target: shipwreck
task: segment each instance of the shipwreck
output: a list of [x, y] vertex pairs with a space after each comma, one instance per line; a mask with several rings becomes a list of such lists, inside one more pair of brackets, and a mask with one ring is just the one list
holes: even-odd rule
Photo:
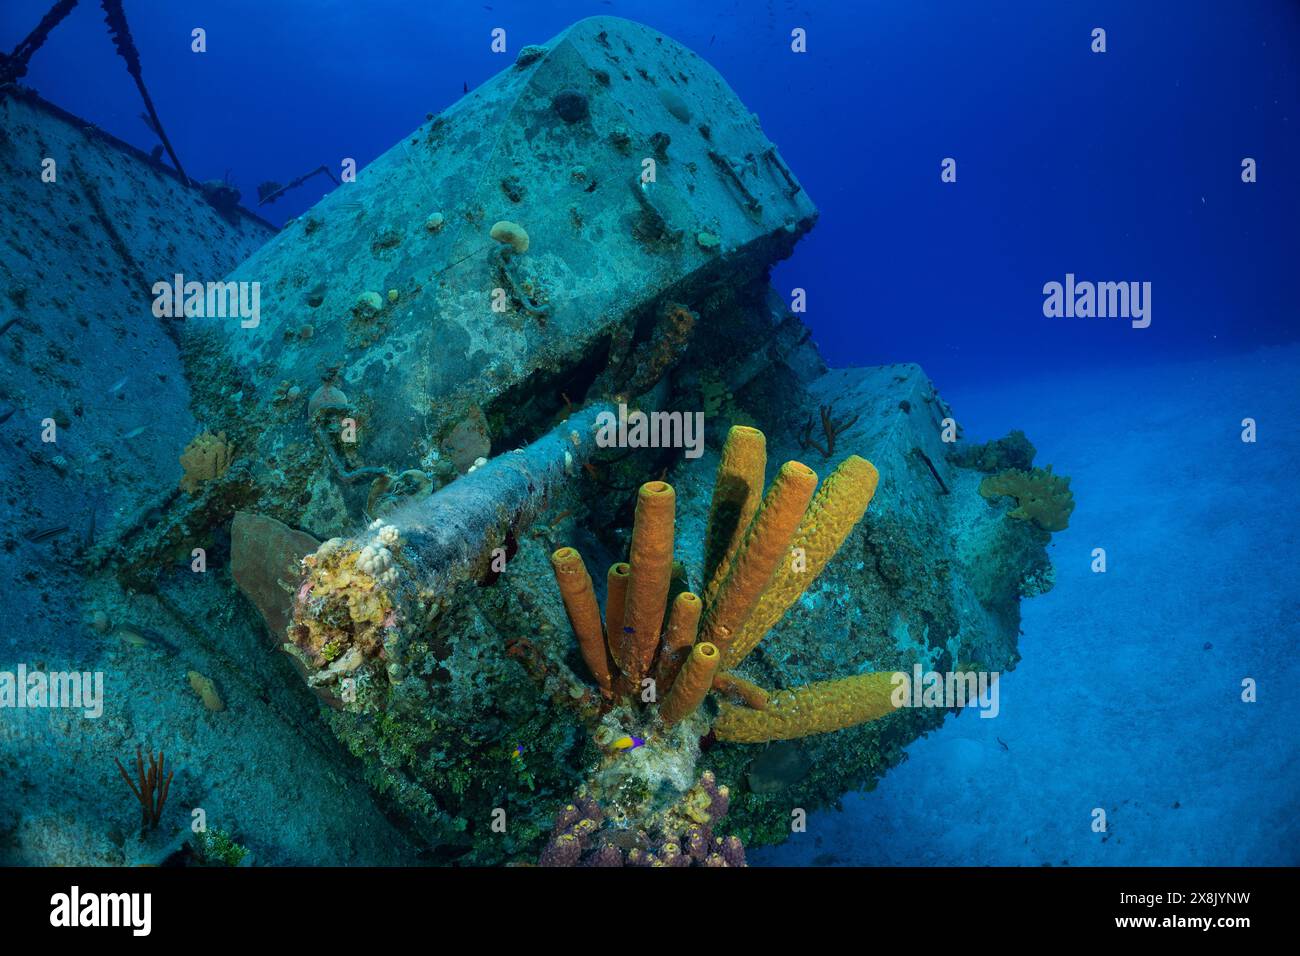
[[[659, 850], [622, 847], [629, 859], [662, 860], [677, 816], [727, 813], [726, 831], [748, 845], [788, 837], [791, 808], [825, 805], [883, 775], [912, 739], [942, 723], [945, 709], [886, 707], [892, 671], [1006, 671], [1016, 663], [1020, 600], [1052, 586], [1045, 547], [1072, 505], [1066, 480], [1035, 468], [1024, 436], [973, 448], [947, 439], [956, 416], [917, 365], [830, 369], [767, 276], [818, 220], [813, 199], [724, 79], [698, 55], [647, 26], [600, 16], [519, 52], [505, 70], [428, 120], [277, 233], [251, 215], [210, 210], [179, 263], [153, 247], [126, 195], [109, 197], [86, 175], [96, 219], [121, 240], [120, 281], [103, 295], [138, 329], [154, 284], [175, 276], [259, 290], [257, 322], [188, 310], [182, 320], [156, 314], [137, 346], [169, 372], [138, 399], [165, 405], [142, 444], [136, 419], [103, 399], [111, 367], [75, 382], [99, 431], [64, 448], [91, 478], [113, 487], [114, 508], [101, 509], [83, 489], [70, 497], [101, 520], [94, 534], [58, 552], [63, 577], [49, 586], [79, 611], [74, 627], [117, 632], [127, 614], [227, 688], [225, 708], [192, 716], [310, 740], [313, 755], [358, 788], [411, 853], [431, 862], [494, 863], [524, 858], [580, 859], [579, 830], [656, 831]], [[702, 444], [597, 440], [601, 423], [632, 412], [702, 420]], [[166, 748], [192, 775], [175, 783], [225, 797], [236, 817], [240, 782], [203, 763], [204, 730], [189, 749]], [[141, 182], [174, 206], [203, 201], [163, 172], [135, 161]], [[123, 713], [119, 735], [87, 749], [168, 732], [158, 712]], [[32, 98], [9, 97], [4, 105], [16, 130], [59, 126]], [[27, 499], [34, 525], [71, 477], [47, 462], [47, 482]], [[2, 396], [38, 414], [42, 376], [31, 370]], [[67, 310], [27, 302], [19, 321], [68, 328]], [[250, 842], [274, 848], [282, 821], [238, 821]], [[722, 833], [700, 858], [740, 859]], [[18, 165], [22, 135], [0, 142], [0, 162]], [[36, 283], [32, 264], [5, 267], [10, 283]], [[78, 651], [51, 638], [53, 659]], [[154, 665], [107, 659], [108, 670]], [[305, 849], [267, 856], [301, 862]], [[137, 449], [130, 463], [104, 449]], [[791, 572], [792, 547], [808, 564]]]

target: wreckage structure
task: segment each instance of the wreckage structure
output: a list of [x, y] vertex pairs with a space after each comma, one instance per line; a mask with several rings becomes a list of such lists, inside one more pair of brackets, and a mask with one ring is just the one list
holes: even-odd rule
[[[184, 807], [202, 806], [262, 862], [738, 864], [747, 845], [787, 838], [792, 809], [822, 806], [877, 780], [945, 711], [888, 707], [888, 674], [913, 668], [1004, 671], [1016, 663], [1020, 600], [1052, 586], [1045, 546], [1073, 507], [1066, 480], [1035, 468], [1023, 435], [973, 448], [954, 441], [956, 416], [915, 364], [831, 370], [767, 276], [818, 219], [813, 200], [725, 80], [699, 56], [650, 28], [608, 16], [577, 22], [426, 122], [278, 232], [238, 208], [218, 208], [172, 171], [88, 130], [23, 90], [5, 96], [0, 158], [7, 180], [51, 152], [69, 156], [60, 192], [34, 184], [14, 199], [5, 223], [6, 336], [7, 484], [15, 512], [0, 559], [16, 576], [41, 569], [18, 611], [41, 625], [22, 640], [53, 669], [102, 669], [119, 689], [93, 727], [35, 714], [0, 738], [4, 794], [36, 793], [49, 812], [0, 822], [0, 851], [20, 862], [156, 862], [185, 841]], [[167, 749], [174, 807], [158, 811], [165, 837], [126, 837], [112, 819], [131, 815], [112, 759], [139, 744]], [[705, 454], [693, 460], [675, 448], [602, 448], [594, 423], [615, 407], [706, 416]], [[176, 276], [259, 288], [256, 323], [194, 307], [181, 321], [151, 315], [149, 289]], [[55, 781], [75, 764], [86, 786], [70, 796]], [[57, 445], [38, 437], [47, 417], [62, 428]], [[797, 549], [809, 574], [793, 577], [786, 559]], [[94, 307], [54, 291], [78, 286]]]

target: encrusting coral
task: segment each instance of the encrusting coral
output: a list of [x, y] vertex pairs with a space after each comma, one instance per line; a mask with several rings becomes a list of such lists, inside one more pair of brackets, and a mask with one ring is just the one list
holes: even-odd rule
[[310, 685], [330, 704], [357, 711], [385, 708], [388, 689], [405, 678], [404, 647], [444, 613], [457, 585], [482, 579], [490, 569], [498, 542], [508, 549], [511, 535], [532, 523], [557, 488], [566, 483], [595, 450], [600, 416], [614, 411], [606, 402], [575, 413], [529, 446], [499, 455], [434, 493], [409, 497], [404, 505], [372, 521], [353, 536], [332, 538], [302, 558], [281, 648], [300, 664]]
[[179, 458], [184, 473], [179, 483], [180, 488], [190, 494], [196, 494], [203, 483], [221, 477], [229, 467], [233, 456], [233, 447], [228, 441], [224, 431], [216, 435], [205, 431], [195, 437], [186, 447]]
[[376, 539], [357, 550], [346, 547], [345, 539], [337, 538], [324, 542], [316, 552], [301, 559], [310, 576], [300, 585], [296, 601], [311, 613], [298, 614], [290, 628], [291, 641], [281, 647], [303, 665], [309, 684], [326, 696], [325, 687], [352, 673], [368, 661], [379, 657], [396, 629], [396, 616], [390, 589], [396, 579], [395, 556], [403, 544], [397, 529], [377, 519], [371, 526]]
[[850, 455], [817, 490], [817, 475], [800, 462], [786, 462], [763, 496], [766, 461], [765, 436], [756, 429], [738, 425], [730, 430], [720, 461], [705, 540], [703, 599], [687, 590], [668, 604], [673, 568], [675, 493], [664, 481], [648, 482], [640, 488], [628, 562], [611, 567], [602, 647], [599, 612], [587, 570], [575, 548], [561, 548], [552, 555], [552, 563], [581, 652], [608, 703], [634, 695], [659, 703], [658, 717], [669, 728], [696, 713], [711, 689], [723, 698], [712, 732], [720, 741], [763, 742], [832, 731], [882, 717], [892, 711], [890, 672], [815, 683], [773, 694], [728, 671], [740, 663], [824, 569], [865, 512], [877, 486], [877, 470], [864, 459]]
[[1023, 431], [1016, 429], [1003, 438], [976, 445], [963, 446], [950, 453], [949, 458], [955, 464], [992, 474], [1012, 469], [1031, 470], [1036, 450]]
[[1011, 518], [1031, 521], [1045, 531], [1058, 532], [1066, 529], [1074, 507], [1074, 498], [1069, 486], [1069, 478], [1053, 475], [1050, 464], [1046, 469], [1037, 468], [1027, 471], [1012, 469], [984, 479], [979, 486], [979, 492], [985, 499], [1005, 495], [1017, 498], [1017, 507], [1008, 513]]

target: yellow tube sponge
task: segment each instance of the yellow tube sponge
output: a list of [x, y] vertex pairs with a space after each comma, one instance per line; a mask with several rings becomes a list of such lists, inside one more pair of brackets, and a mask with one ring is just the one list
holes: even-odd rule
[[767, 708], [770, 697], [769, 693], [758, 685], [734, 674], [719, 671], [715, 674], [712, 686], [714, 690], [738, 703], [751, 708], [761, 710]]
[[733, 426], [729, 431], [722, 452], [714, 487], [705, 537], [703, 575], [707, 583], [703, 595], [706, 605], [713, 602], [748, 528], [761, 502], [765, 483], [766, 443], [763, 431], [747, 426]]
[[817, 485], [817, 474], [801, 462], [789, 461], [782, 466], [749, 528], [713, 604], [709, 606], [700, 629], [700, 639], [714, 643], [724, 654], [763, 596], [779, 567], [789, 567], [791, 545]]
[[652, 481], [642, 485], [639, 491], [630, 550], [630, 572], [622, 631], [617, 637], [611, 635], [610, 645], [621, 649], [614, 657], [620, 668], [634, 686], [647, 674], [658, 646], [672, 577], [675, 510], [675, 492], [671, 485], [661, 481]]
[[765, 709], [759, 710], [723, 703], [712, 729], [719, 740], [743, 743], [761, 743], [773, 740], [787, 740], [846, 728], [886, 716], [895, 709], [891, 699], [894, 689], [892, 672], [880, 672], [809, 684], [772, 695]]
[[691, 647], [695, 642], [703, 603], [698, 596], [688, 591], [679, 593], [673, 603], [658, 660], [655, 677], [657, 694], [662, 696], [670, 690]]
[[862, 517], [874, 494], [879, 475], [872, 464], [859, 456], [847, 457], [822, 484], [802, 520], [791, 544], [791, 549], [802, 549], [802, 561], [785, 560], [781, 562], [753, 612], [732, 639], [724, 654], [724, 667], [731, 670], [744, 659], [821, 572]]
[[704, 642], [694, 645], [672, 687], [661, 706], [660, 713], [665, 725], [670, 726], [691, 715], [700, 705], [709, 691], [720, 659], [720, 653], [712, 643]]
[[567, 614], [574, 631], [583, 658], [604, 696], [608, 699], [612, 694], [612, 682], [599, 608], [595, 596], [591, 578], [578, 551], [570, 546], [556, 550], [550, 558]]

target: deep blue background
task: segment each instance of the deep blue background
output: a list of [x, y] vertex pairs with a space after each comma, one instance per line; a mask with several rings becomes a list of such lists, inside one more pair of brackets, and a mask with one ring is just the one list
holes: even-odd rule
[[[351, 155], [364, 165], [418, 124], [508, 64], [523, 44], [547, 41], [575, 18], [613, 13], [649, 23], [708, 58], [754, 111], [823, 212], [819, 227], [774, 274], [778, 290], [801, 286], [809, 291], [808, 321], [832, 365], [920, 361], [941, 386], [1097, 364], [1145, 362], [1178, 355], [1215, 355], [1296, 339], [1300, 322], [1295, 290], [1300, 161], [1300, 4], [1293, 2], [1094, 2], [1050, 6], [1034, 2], [787, 2], [783, 0], [643, 0], [475, 3], [296, 0], [126, 0], [127, 13], [158, 110], [188, 173], [200, 179], [230, 176], [252, 203], [259, 181], [281, 180]], [[156, 141], [139, 118], [140, 100], [107, 36], [98, 3], [85, 0], [36, 56], [26, 82], [57, 103], [148, 151]], [[1096, 280], [1151, 280], [1153, 326], [1139, 332], [1123, 321], [1043, 318], [1041, 285], [1068, 272]], [[8, 51], [35, 24], [51, 0], [2, 0], [0, 46]], [[323, 192], [317, 183], [264, 210], [277, 222], [310, 206]], [[509, 54], [491, 54], [488, 33], [498, 25], [508, 30]], [[958, 159], [958, 183], [941, 184], [938, 165], [947, 155]], [[808, 30], [809, 53], [789, 52], [790, 29]], [[1259, 183], [1239, 181], [1244, 156], [1258, 159]], [[190, 53], [190, 29], [207, 29], [208, 53]], [[1108, 53], [1090, 53], [1090, 30], [1107, 29]]]

